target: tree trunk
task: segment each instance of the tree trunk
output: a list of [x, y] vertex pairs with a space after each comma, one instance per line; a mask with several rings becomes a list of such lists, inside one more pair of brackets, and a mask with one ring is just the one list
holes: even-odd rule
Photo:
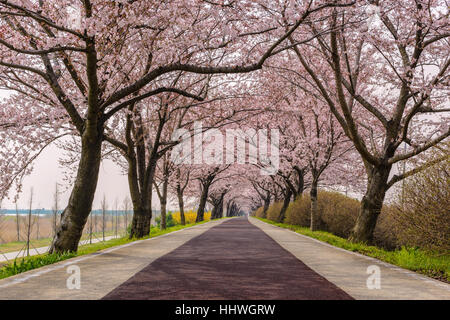
[[218, 209], [219, 211], [218, 204], [219, 203], [215, 203], [213, 206], [213, 208], [211, 214], [211, 220], [216, 219], [216, 217], [218, 214]]
[[304, 184], [305, 184], [304, 178], [305, 172], [305, 171], [306, 170], [297, 168], [294, 170], [296, 170], [298, 177], [298, 181], [297, 192], [296, 192], [294, 200], [295, 200], [299, 199], [302, 195], [305, 188]]
[[224, 198], [224, 195], [222, 195], [220, 201], [218, 208], [218, 210], [217, 217], [215, 218], [219, 219], [223, 218], [223, 214], [224, 200], [223, 202]]
[[157, 190], [158, 187], [155, 183], [155, 188], [158, 193], [159, 201], [161, 205], [161, 221], [160, 226], [162, 231], [163, 230], [167, 228], [167, 188], [169, 184], [169, 176], [168, 178], [169, 172], [165, 170], [164, 175], [164, 179], [162, 185], [162, 189], [161, 191]]
[[266, 218], [267, 216], [267, 212], [270, 205], [270, 194], [268, 191], [268, 195], [264, 198], [264, 201], [263, 214], [262, 218]]
[[285, 214], [289, 205], [292, 195], [292, 191], [288, 186], [287, 188], [282, 208], [281, 208], [278, 220], [278, 222], [283, 222], [285, 217]]
[[166, 201], [162, 200], [161, 203], [161, 212], [160, 229], [162, 230], [166, 229], [166, 223], [167, 219], [166, 210]]
[[311, 231], [316, 231], [320, 229], [321, 223], [321, 218], [319, 214], [318, 208], [317, 189], [317, 181], [313, 180], [311, 187], [310, 193], [311, 205], [310, 211], [311, 216], [310, 227]]
[[132, 195], [133, 202], [133, 206], [134, 214], [133, 214], [131, 230], [130, 234], [130, 238], [136, 237], [137, 238], [141, 238], [150, 235], [150, 229], [152, 216], [151, 203], [151, 190], [152, 186], [150, 184], [140, 196], [136, 204]]
[[223, 217], [223, 201], [225, 194], [226, 193], [222, 193], [218, 199], [213, 199], [213, 208], [211, 216], [211, 219], [219, 219]]
[[202, 192], [200, 200], [200, 202], [197, 213], [196, 222], [200, 222], [204, 220], [204, 212], [207, 200], [209, 186], [205, 185], [203, 185]]
[[177, 193], [179, 206], [180, 216], [180, 221], [182, 225], [185, 225], [186, 223], [184, 211], [184, 202], [183, 195], [181, 189], [182, 188], [177, 188]]
[[381, 166], [377, 167], [372, 167], [369, 174], [368, 185], [366, 192], [361, 202], [360, 211], [355, 225], [349, 238], [350, 241], [355, 242], [360, 242], [371, 243], [373, 239], [373, 233], [375, 229], [378, 217], [381, 211], [387, 188], [387, 183], [391, 167], [392, 166]]
[[143, 183], [139, 183], [137, 165], [137, 160], [135, 154], [132, 154], [127, 157], [128, 165], [128, 182], [133, 208], [133, 214], [129, 238], [141, 238], [149, 234], [150, 230], [150, 223], [152, 214], [151, 209], [151, 195], [145, 191], [146, 187]]
[[[133, 203], [133, 208], [134, 212], [132, 222], [130, 236], [130, 240], [132, 237], [141, 238], [150, 235], [151, 222], [153, 213], [152, 210], [152, 192], [153, 180], [155, 175], [156, 163], [157, 159], [152, 153], [146, 169], [139, 169], [146, 172], [140, 174], [142, 181], [139, 188], [137, 175], [137, 171], [134, 169], [129, 169], [128, 181], [130, 186], [130, 191], [135, 190], [130, 192]], [[134, 198], [138, 200], [136, 206]], [[136, 193], [135, 197], [132, 192]]]
[[149, 235], [150, 231], [150, 224], [152, 213], [148, 206], [143, 206], [134, 208], [134, 212], [132, 220], [130, 235], [130, 239], [135, 237], [136, 238], [141, 238]]
[[[20, 242], [20, 219], [18, 211], [18, 206], [16, 201], [16, 224], [17, 238], [17, 242]], [[54, 236], [56, 233], [56, 227], [54, 230]]]
[[227, 206], [227, 217], [231, 217], [238, 216], [240, 213], [240, 208], [238, 207], [234, 201], [230, 201]]
[[86, 129], [82, 137], [82, 144], [81, 157], [76, 178], [68, 204], [61, 216], [61, 220], [54, 238], [49, 252], [53, 253], [57, 252], [60, 253], [69, 251], [76, 252], [78, 248], [78, 244], [82, 234], [82, 232], [92, 208], [92, 204], [96, 190], [101, 159], [102, 133], [92, 129]]

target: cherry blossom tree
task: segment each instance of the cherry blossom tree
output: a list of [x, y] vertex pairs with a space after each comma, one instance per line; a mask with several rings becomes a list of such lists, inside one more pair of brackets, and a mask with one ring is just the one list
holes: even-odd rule
[[265, 218], [272, 199], [273, 199], [273, 184], [268, 177], [262, 177], [258, 174], [249, 176], [247, 178], [253, 188], [259, 197], [262, 203], [263, 209], [263, 218]]
[[[302, 75], [307, 74], [306, 81], [314, 86], [316, 94], [320, 94], [363, 160], [367, 175], [367, 185], [358, 218], [350, 239], [354, 241], [370, 241], [387, 192], [394, 184], [411, 174], [432, 164], [427, 163], [402, 174], [391, 175], [393, 165], [414, 157], [443, 141], [450, 135], [448, 123], [448, 81], [450, 60], [448, 40], [449, 36], [448, 7], [445, 1], [381, 1], [362, 2], [351, 8], [327, 10], [331, 16], [323, 21], [309, 24], [311, 35], [318, 36], [307, 48], [294, 45], [304, 34], [294, 34], [289, 37], [298, 60], [295, 71]], [[410, 150], [404, 151], [399, 147], [406, 143]]]
[[[286, 61], [291, 61], [294, 65], [296, 56], [286, 53], [273, 60], [265, 73], [264, 81], [266, 90], [269, 90], [271, 98], [277, 101], [275, 109], [270, 111], [275, 114], [279, 123], [278, 127], [282, 134], [284, 140], [280, 146], [287, 167], [278, 173], [284, 178], [288, 187], [286, 191], [287, 197], [294, 195], [294, 199], [300, 196], [305, 187], [305, 175], [310, 174], [308, 183], [310, 191], [311, 207], [311, 230], [314, 231], [320, 228], [321, 220], [319, 215], [317, 197], [319, 183], [323, 181], [330, 185], [349, 184], [347, 168], [349, 163], [352, 163], [352, 175], [354, 175], [360, 163], [351, 141], [345, 136], [344, 132], [321, 96], [314, 93], [314, 88], [306, 82], [302, 76], [285, 67]], [[284, 217], [289, 201], [285, 198], [280, 217], [280, 222]], [[292, 175], [296, 178], [297, 186], [291, 181]]]
[[171, 180], [174, 182], [168, 186], [172, 186], [172, 190], [177, 197], [180, 214], [180, 223], [185, 226], [186, 223], [184, 211], [185, 208], [184, 203], [184, 193], [190, 181], [190, 171], [185, 168], [179, 165], [176, 169], [175, 177]]
[[[266, 60], [284, 48], [287, 38], [307, 20], [329, 7], [353, 4], [322, 1], [309, 1], [289, 5], [289, 24], [281, 26], [275, 23], [273, 17], [275, 10], [281, 3], [275, 2], [272, 7], [266, 6], [265, 1], [236, 1], [221, 4], [208, 1], [168, 1], [163, 3], [150, 1], [71, 0], [53, 1], [1, 0], [0, 5], [0, 72], [6, 82], [5, 88], [14, 90], [14, 98], [19, 105], [35, 102], [51, 109], [50, 119], [62, 117], [80, 139], [81, 151], [76, 177], [68, 204], [63, 213], [61, 222], [51, 247], [50, 252], [76, 251], [81, 234], [91, 209], [98, 178], [102, 146], [107, 136], [105, 129], [110, 121], [117, 113], [142, 100], [166, 92], [171, 92], [186, 96], [192, 95], [176, 87], [163, 87], [158, 81], [167, 74], [181, 71], [200, 74], [231, 73], [243, 73], [261, 69]], [[49, 113], [28, 112], [20, 121], [32, 120], [36, 126], [40, 126]], [[303, 39], [298, 43], [304, 43], [311, 39]], [[141, 226], [145, 224], [146, 219], [141, 219]]]

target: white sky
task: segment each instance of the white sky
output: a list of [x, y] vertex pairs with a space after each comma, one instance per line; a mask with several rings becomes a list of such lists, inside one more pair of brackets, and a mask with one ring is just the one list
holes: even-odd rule
[[[25, 177], [22, 192], [18, 201], [18, 207], [21, 209], [29, 207], [29, 200], [32, 187], [33, 189], [33, 208], [41, 208], [52, 209], [56, 182], [62, 185], [60, 191], [68, 190], [65, 192], [61, 192], [59, 200], [61, 208], [64, 208], [67, 203], [70, 193], [71, 188], [64, 184], [63, 177], [63, 171], [57, 160], [63, 155], [63, 151], [59, 149], [54, 145], [50, 145], [42, 153], [35, 162], [34, 169], [31, 175]], [[123, 175], [119, 167], [110, 160], [104, 160], [101, 165], [98, 185], [93, 205], [93, 209], [101, 208], [99, 207], [104, 194], [111, 209], [117, 199], [119, 206], [121, 206], [125, 198], [129, 197], [129, 193], [127, 177]], [[5, 209], [11, 209], [15, 208], [15, 204], [13, 200], [15, 193], [15, 189], [10, 190], [10, 199], [4, 199], [0, 206]], [[153, 208], [159, 208], [159, 201], [154, 198], [153, 203]], [[7, 92], [0, 90], [0, 98], [7, 96]]]
[[[33, 187], [33, 209], [41, 208], [50, 209], [54, 206], [54, 196], [56, 183], [60, 184], [59, 209], [64, 209], [67, 204], [72, 186], [63, 181], [63, 168], [58, 164], [58, 159], [63, 156], [63, 151], [58, 148], [54, 144], [46, 148], [35, 162], [33, 173], [24, 178], [22, 192], [18, 201], [18, 205], [19, 209], [28, 209], [31, 190]], [[127, 177], [122, 171], [120, 167], [110, 160], [103, 160], [100, 167], [99, 179], [93, 205], [93, 209], [100, 209], [102, 200], [105, 194], [109, 210], [115, 209], [115, 203], [117, 199], [118, 209], [122, 209], [124, 201], [126, 197], [130, 198]], [[15, 193], [14, 187], [10, 192], [10, 199], [4, 199], [1, 205], [2, 209], [14, 209], [15, 207], [13, 200]], [[160, 206], [159, 199], [153, 189], [152, 208], [159, 210]], [[168, 210], [177, 210], [178, 206], [177, 203], [168, 203]]]
[[[56, 183], [61, 184], [60, 191], [68, 190], [60, 194], [60, 206], [62, 207], [66, 205], [69, 197], [71, 188], [67, 188], [67, 184], [63, 180], [63, 171], [58, 162], [58, 158], [62, 156], [62, 151], [52, 144], [36, 160], [32, 174], [26, 177], [23, 184], [23, 191], [20, 195], [18, 203], [19, 208], [29, 208], [30, 189], [33, 188], [33, 207], [50, 209], [53, 205], [53, 201]], [[101, 163], [98, 185], [93, 206], [94, 209], [100, 208], [101, 201], [105, 195], [110, 208], [112, 208], [116, 199], [121, 207], [125, 197], [129, 196], [127, 177], [123, 175], [119, 167], [110, 160], [106, 160]], [[11, 200], [3, 199], [2, 208], [9, 209], [13, 209], [16, 205], [12, 202], [15, 191], [13, 188], [10, 192]]]

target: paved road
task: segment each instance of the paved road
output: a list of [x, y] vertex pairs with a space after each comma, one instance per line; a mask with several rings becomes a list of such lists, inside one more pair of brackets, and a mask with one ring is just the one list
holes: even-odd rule
[[[92, 254], [71, 259], [5, 279], [0, 280], [0, 299], [178, 299], [389, 299], [450, 299], [450, 285], [429, 278], [382, 262], [378, 260], [340, 249], [302, 235], [264, 223], [253, 218], [214, 221], [151, 239], [138, 241]], [[72, 290], [67, 289], [68, 267], [76, 265], [80, 270], [81, 288]], [[380, 268], [380, 289], [367, 288], [367, 281], [371, 275], [366, 271], [374, 266]]]
[[175, 250], [155, 261], [107, 295], [104, 299], [192, 299], [196, 300], [209, 299], [273, 299], [277, 300], [302, 299], [352, 299], [348, 294], [312, 270], [290, 253], [284, 249], [260, 229], [252, 224], [245, 217], [227, 221], [194, 238]]

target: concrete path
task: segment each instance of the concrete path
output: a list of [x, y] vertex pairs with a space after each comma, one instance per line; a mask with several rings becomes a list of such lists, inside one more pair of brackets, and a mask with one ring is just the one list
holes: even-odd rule
[[[450, 300], [450, 285], [433, 279], [389, 264], [376, 259], [335, 247], [325, 243], [297, 233], [265, 223], [255, 218], [250, 218], [250, 222], [262, 230], [279, 244], [312, 269], [333, 283], [356, 299], [402, 299], [406, 300], [423, 299], [429, 299]], [[375, 289], [373, 272], [378, 266], [380, 273], [380, 289]], [[367, 282], [370, 276], [369, 284], [373, 289], [368, 289]]]
[[[99, 299], [134, 275], [155, 260], [177, 248], [193, 238], [201, 234], [212, 227], [221, 223], [225, 220], [219, 220], [184, 229], [161, 236], [134, 242], [121, 246], [112, 248], [96, 253], [78, 257], [0, 280], [0, 299], [59, 299]], [[75, 266], [80, 269], [81, 289], [67, 289], [67, 281], [71, 275], [69, 266]]]
[[[289, 292], [289, 299], [349, 299], [450, 299], [450, 285], [420, 275], [365, 256], [343, 250], [299, 234], [267, 224], [251, 217], [250, 222], [240, 219], [214, 221], [158, 237], [108, 249], [101, 252], [71, 259], [5, 279], [0, 280], [0, 299], [101, 299], [126, 298], [131, 285], [138, 288], [141, 295], [131, 298], [150, 299], [198, 298], [203, 294], [202, 299], [245, 299], [252, 298], [271, 299], [282, 298], [287, 285], [292, 288]], [[80, 270], [81, 289], [67, 289], [67, 281], [71, 275], [69, 267]], [[374, 276], [367, 273], [368, 268], [380, 271], [380, 289], [369, 289], [366, 282]], [[261, 251], [260, 241], [264, 244], [269, 250]], [[237, 280], [243, 283], [238, 293]], [[215, 284], [209, 289], [207, 284]], [[280, 263], [284, 272], [280, 272]], [[270, 292], [262, 292], [270, 288]]]
[[152, 300], [298, 300], [348, 300], [352, 299], [349, 295], [315, 272], [280, 246], [262, 231], [253, 225], [245, 218], [235, 218], [218, 225], [186, 243], [170, 253], [158, 259], [107, 295], [104, 299], [123, 300], [127, 299]]
[[[12, 261], [17, 258], [26, 257], [27, 255], [26, 248], [25, 250], [17, 251], [10, 252], [4, 253], [0, 251], [0, 262], [5, 262]], [[46, 247], [37, 247], [39, 248], [30, 247], [29, 256], [32, 256], [47, 253], [50, 247], [48, 246], [44, 246]], [[89, 244], [92, 242], [88, 239], [80, 241], [80, 246], [84, 245]], [[103, 241], [103, 238], [93, 238], [92, 243], [96, 243], [101, 242]], [[106, 241], [116, 238], [121, 236], [107, 236], [104, 241]]]

